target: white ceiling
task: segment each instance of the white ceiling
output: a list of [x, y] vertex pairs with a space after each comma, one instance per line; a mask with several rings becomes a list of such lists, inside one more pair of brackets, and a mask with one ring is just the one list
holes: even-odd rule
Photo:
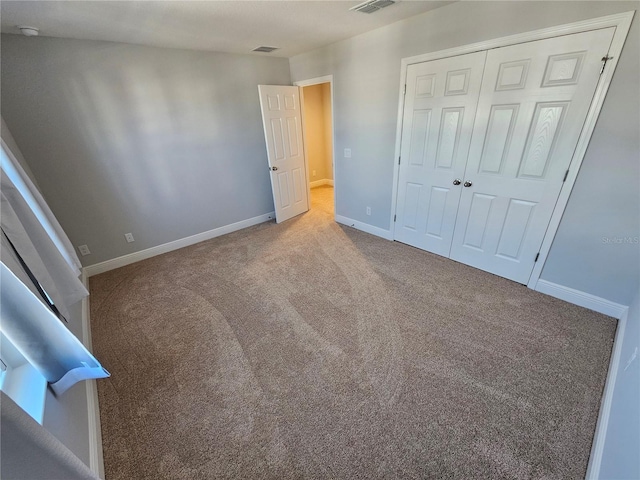
[[291, 1], [273, 0], [251, 1], [71, 1], [11, 1], [1, 0], [0, 7], [2, 33], [19, 33], [18, 24], [39, 27], [41, 36], [112, 41], [163, 47], [239, 53], [248, 53], [254, 48], [261, 45], [281, 47], [276, 52], [264, 55], [288, 57], [320, 47], [452, 3], [443, 1], [400, 1], [373, 14], [354, 13], [348, 9], [362, 1]]

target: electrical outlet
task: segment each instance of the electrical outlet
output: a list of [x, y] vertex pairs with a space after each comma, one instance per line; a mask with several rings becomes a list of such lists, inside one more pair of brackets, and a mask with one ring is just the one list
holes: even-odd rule
[[90, 254], [91, 253], [87, 245], [85, 244], [86, 245], [82, 245], [78, 246], [78, 249], [82, 256], [85, 256]]
[[133, 236], [132, 233], [127, 233], [124, 235], [127, 242], [130, 243], [134, 242], [135, 241]]
[[344, 151], [344, 158], [351, 158], [351, 153], [352, 153], [350, 148], [345, 148]]
[[313, 170], [312, 172], [312, 176], [315, 177], [316, 175], [316, 170]]
[[370, 216], [371, 214], [371, 207], [367, 206], [366, 209], [366, 215]]

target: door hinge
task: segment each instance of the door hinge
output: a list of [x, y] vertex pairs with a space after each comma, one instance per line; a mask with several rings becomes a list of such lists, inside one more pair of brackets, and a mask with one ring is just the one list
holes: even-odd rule
[[567, 180], [569, 172], [569, 169], [566, 170], [563, 180], [563, 183]]
[[406, 94], [407, 87], [405, 83], [403, 91], [403, 95], [407, 95]]
[[396, 222], [396, 218], [397, 216], [395, 213], [394, 215], [394, 222]]
[[540, 253], [538, 252], [535, 257], [534, 262], [535, 263], [538, 261]]
[[600, 72], [600, 76], [604, 72], [606, 65], [609, 59], [610, 60], [614, 58], [606, 54], [606, 56], [602, 57], [601, 62], [602, 60], [602, 66]]
[[401, 156], [399, 156], [398, 161], [398, 165], [400, 165], [401, 161]]

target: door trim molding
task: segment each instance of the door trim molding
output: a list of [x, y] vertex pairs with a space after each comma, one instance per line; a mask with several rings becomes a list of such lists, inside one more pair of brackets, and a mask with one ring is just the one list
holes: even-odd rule
[[594, 129], [620, 55], [634, 16], [635, 11], [621, 13], [547, 28], [513, 35], [424, 54], [403, 58], [401, 64], [394, 163], [392, 202], [390, 215], [391, 237], [395, 239], [395, 223], [392, 219], [396, 213], [398, 189], [399, 165], [396, 160], [400, 155], [403, 123], [404, 103], [404, 87], [406, 83], [407, 67], [413, 64], [528, 42], [611, 27], [616, 27], [609, 52], [612, 57], [600, 78], [571, 162], [568, 176], [562, 187], [540, 249], [540, 256], [533, 269], [527, 284], [528, 288], [535, 289], [540, 280], [540, 276], [549, 253], [563, 214], [567, 204]]
[[315, 85], [325, 83], [333, 83], [333, 74], [319, 77], [315, 77], [310, 79], [297, 81], [293, 83], [296, 86], [303, 87]]
[[[301, 113], [303, 132], [303, 139], [305, 155], [305, 165], [309, 207], [311, 202], [310, 191], [312, 187], [309, 177], [308, 152], [306, 134], [306, 126], [304, 112], [304, 98], [303, 87], [326, 83], [329, 83], [331, 96], [330, 100], [331, 106], [331, 116], [332, 170], [332, 176], [331, 185], [334, 186], [336, 180], [336, 168], [335, 161], [336, 157], [335, 144], [334, 100], [334, 93], [333, 74], [322, 76], [294, 82], [294, 85], [300, 87], [301, 109]], [[334, 189], [334, 220], [337, 221], [336, 194], [335, 186]]]

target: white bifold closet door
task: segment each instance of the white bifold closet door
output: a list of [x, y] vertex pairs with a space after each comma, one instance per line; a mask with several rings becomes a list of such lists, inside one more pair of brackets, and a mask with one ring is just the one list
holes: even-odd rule
[[[450, 198], [457, 198], [458, 202], [443, 212], [440, 233], [432, 228], [434, 207], [415, 219], [418, 242], [403, 235], [411, 210], [406, 200], [415, 184], [431, 185], [437, 174], [425, 174], [426, 182], [411, 172], [411, 143], [416, 141], [414, 121], [407, 122], [407, 109], [414, 109], [410, 114], [415, 120], [414, 98], [408, 82], [403, 135], [396, 227], [396, 239], [521, 283], [527, 283], [575, 149], [599, 79], [603, 56], [607, 55], [615, 29], [609, 28], [494, 49], [487, 52], [480, 89], [474, 93], [477, 104], [471, 130], [462, 127], [456, 142], [458, 153], [466, 149], [463, 170], [456, 166], [439, 188], [448, 190]], [[446, 62], [458, 62], [470, 54], [417, 65], [438, 64], [440, 69], [449, 70]], [[429, 160], [431, 170], [441, 171], [437, 154]], [[452, 225], [454, 233], [448, 246], [443, 235]], [[437, 233], [443, 240], [435, 249], [429, 245]], [[433, 138], [432, 125], [423, 138]], [[431, 186], [430, 197], [437, 198]]]
[[463, 178], [467, 161], [473, 126], [486, 56], [486, 51], [412, 65], [408, 66], [405, 101], [397, 209], [394, 238], [401, 242], [445, 256], [449, 256], [461, 190], [460, 183], [456, 186], [452, 183]]

